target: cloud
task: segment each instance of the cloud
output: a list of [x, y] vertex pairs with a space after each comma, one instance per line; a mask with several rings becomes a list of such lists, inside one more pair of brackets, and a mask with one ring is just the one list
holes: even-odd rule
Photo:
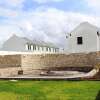
[[[49, 8], [45, 10], [39, 10], [41, 11], [37, 10], [32, 12], [25, 12], [20, 13], [20, 17], [14, 20], [16, 21], [12, 22], [13, 21], [9, 20], [8, 23], [12, 23], [12, 25], [17, 27], [18, 29], [19, 27], [20, 32], [24, 34], [21, 35], [28, 37], [32, 39], [42, 40], [48, 42], [52, 42], [59, 45], [63, 47], [66, 46], [67, 41], [65, 37], [66, 37], [67, 33], [74, 29], [76, 26], [82, 22], [87, 21], [91, 23], [92, 24], [96, 25], [100, 25], [100, 18], [96, 16], [91, 16], [84, 14], [73, 12], [69, 12], [60, 10], [53, 8]], [[16, 33], [17, 35], [17, 30]]]
[[93, 9], [91, 10], [99, 11], [100, 9], [100, 0], [85, 0], [86, 4], [91, 8]]
[[19, 12], [18, 12], [15, 10], [8, 9], [0, 7], [0, 16], [4, 17], [11, 18], [17, 17]]
[[[24, 36], [29, 38], [32, 39], [42, 40], [47, 42], [51, 42], [63, 47], [67, 47], [67, 42], [66, 37], [67, 33], [68, 33], [73, 30], [76, 26], [82, 22], [87, 21], [91, 23], [100, 27], [100, 17], [96, 15], [92, 15], [84, 14], [78, 12], [64, 11], [59, 9], [47, 7], [43, 6], [47, 4], [47, 3], [62, 2], [65, 0], [32, 0], [40, 4], [45, 4], [36, 8], [38, 9], [32, 10], [33, 9], [26, 11], [19, 8], [23, 8], [21, 7], [25, 6], [24, 3], [26, 0], [0, 0], [0, 17], [2, 17], [5, 19], [1, 20], [0, 18], [0, 43], [1, 43], [6, 40], [13, 34], [15, 34], [19, 36]], [[99, 8], [100, 1], [98, 0], [82, 0], [86, 2], [86, 5], [92, 9], [95, 9], [95, 11], [99, 11], [100, 6]], [[30, 0], [26, 1], [29, 2], [30, 2]], [[71, 6], [72, 7], [73, 3]]]
[[0, 6], [4, 7], [5, 8], [19, 8], [23, 7], [23, 4], [25, 0], [0, 0]]
[[[28, 37], [32, 39], [42, 40], [48, 42], [52, 42], [59, 45], [63, 47], [67, 45], [66, 42], [67, 44], [66, 36], [68, 32], [69, 32], [75, 28], [78, 24], [82, 22], [87, 21], [95, 25], [100, 25], [100, 18], [97, 16], [92, 16], [85, 14], [75, 12], [65, 11], [60, 10], [55, 8], [44, 8], [39, 7], [35, 10], [27, 11], [9, 9], [2, 7], [0, 7], [0, 16], [6, 17], [8, 18], [2, 21], [5, 24], [0, 23], [0, 36], [3, 36], [1, 37], [0, 38], [0, 42], [5, 40], [10, 36], [13, 34], [16, 34], [22, 36]], [[16, 7], [21, 6], [22, 7], [24, 0], [3, 0], [5, 3], [10, 2], [7, 4], [5, 4], [9, 6]], [[55, 2], [60, 2], [64, 0], [35, 0], [40, 3]], [[2, 3], [0, 0], [0, 4]], [[13, 4], [10, 4], [11, 3]]]
[[32, 0], [40, 4], [48, 3], [53, 2], [61, 2], [65, 0]]
[[19, 28], [13, 25], [9, 24], [0, 24], [0, 48], [1, 46], [4, 42], [6, 40], [14, 34], [17, 34], [19, 36], [23, 36], [21, 30], [20, 32]]

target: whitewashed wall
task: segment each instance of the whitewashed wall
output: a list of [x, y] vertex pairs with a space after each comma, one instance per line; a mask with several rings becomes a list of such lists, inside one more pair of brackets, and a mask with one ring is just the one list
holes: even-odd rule
[[[98, 38], [97, 34], [98, 28], [87, 23], [88, 24], [83, 24], [78, 27], [72, 32], [71, 31], [71, 36], [69, 36], [68, 41], [68, 52], [71, 53], [76, 53], [85, 52], [89, 52], [100, 51], [100, 39], [99, 37], [99, 41], [98, 43]], [[81, 37], [82, 35], [83, 39], [83, 44], [82, 45], [78, 45], [77, 42], [77, 37]]]

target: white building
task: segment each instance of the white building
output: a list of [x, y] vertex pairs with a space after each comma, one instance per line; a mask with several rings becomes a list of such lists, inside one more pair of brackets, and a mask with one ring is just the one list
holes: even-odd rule
[[59, 52], [59, 48], [53, 44], [51, 43], [46, 43], [42, 41], [38, 41], [34, 40], [33, 41], [28, 39], [28, 38], [19, 37], [15, 35], [14, 35], [8, 39], [3, 45], [1, 50], [4, 51], [10, 51], [25, 52], [29, 52], [44, 53], [58, 53]]
[[85, 52], [86, 53], [91, 52], [100, 51], [100, 29], [97, 27], [87, 22], [83, 22], [85, 23], [82, 23], [77, 27], [70, 33], [69, 34], [68, 39], [67, 37], [68, 41], [68, 52], [71, 53], [80, 53]]

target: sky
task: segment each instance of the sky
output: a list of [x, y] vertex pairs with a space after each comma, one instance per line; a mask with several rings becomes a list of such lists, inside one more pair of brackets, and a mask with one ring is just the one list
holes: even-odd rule
[[47, 42], [51, 42], [59, 46], [66, 48], [67, 46], [67, 42], [66, 37], [67, 33], [68, 33], [72, 30], [79, 24], [85, 21], [89, 21], [88, 22], [97, 26], [100, 27], [100, 12], [99, 14], [100, 8], [100, 0], [0, 0], [0, 44], [1, 44], [14, 34], [19, 35], [17, 36], [27, 37], [33, 40], [33, 39]]

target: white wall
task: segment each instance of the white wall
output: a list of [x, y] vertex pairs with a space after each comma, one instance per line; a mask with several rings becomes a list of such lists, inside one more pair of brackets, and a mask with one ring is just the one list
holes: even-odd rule
[[[98, 50], [97, 45], [97, 33], [98, 29], [94, 26], [87, 24], [80, 26], [77, 28], [72, 32], [71, 33], [72, 36], [68, 38], [68, 51], [69, 53], [73, 53], [88, 52], [97, 51]], [[83, 44], [82, 45], [78, 45], [77, 42], [77, 37], [79, 37], [82, 36], [83, 38]], [[100, 40], [99, 41], [100, 43]], [[99, 49], [100, 51], [100, 48]]]

